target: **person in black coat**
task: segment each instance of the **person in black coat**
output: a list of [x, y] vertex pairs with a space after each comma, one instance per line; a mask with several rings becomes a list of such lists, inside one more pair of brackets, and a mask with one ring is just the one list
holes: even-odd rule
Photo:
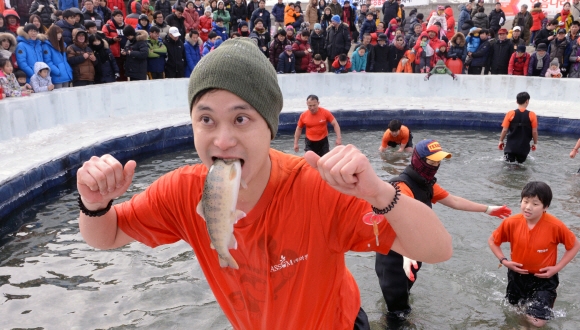
[[142, 30], [135, 31], [133, 27], [127, 24], [123, 30], [123, 35], [127, 38], [127, 42], [120, 54], [126, 56], [125, 67], [125, 75], [132, 80], [147, 80], [147, 60], [149, 51], [147, 42], [148, 38], [148, 35], [146, 31]]
[[553, 20], [548, 23], [546, 27], [542, 29], [537, 33], [533, 42], [536, 47], [540, 44], [542, 43], [548, 45], [549, 45], [551, 41], [555, 38], [554, 31], [558, 25], [558, 21], [557, 20]]
[[268, 31], [270, 31], [271, 27], [271, 19], [270, 17], [271, 15], [269, 11], [265, 9], [265, 0], [260, 0], [259, 3], [259, 8], [255, 10], [254, 11], [251, 15], [250, 21], [249, 24], [249, 29], [251, 32], [254, 28], [254, 24], [255, 20], [259, 18], [262, 19], [263, 23], [263, 27]]
[[395, 0], [386, 0], [383, 4], [382, 9], [383, 17], [383, 21], [387, 24], [393, 19], [397, 17], [399, 6], [398, 2]]
[[389, 67], [390, 71], [395, 72], [397, 68], [398, 64], [400, 60], [408, 49], [405, 42], [402, 34], [395, 37], [394, 41], [389, 47], [388, 59], [389, 61]]
[[280, 74], [289, 73], [296, 73], [296, 62], [295, 57], [292, 51], [292, 46], [288, 45], [284, 47], [284, 51], [279, 56], [276, 72]]
[[167, 60], [165, 66], [165, 78], [180, 78], [184, 77], [185, 65], [185, 50], [184, 45], [180, 38], [180, 33], [176, 27], [171, 27], [163, 42], [167, 49]]
[[154, 10], [157, 11], [161, 11], [162, 14], [164, 18], [165, 18], [171, 14], [172, 12], [171, 4], [169, 0], [156, 0], [155, 3]]
[[238, 25], [243, 21], [245, 21], [248, 15], [247, 10], [247, 5], [241, 0], [236, 0], [235, 3], [231, 7], [230, 24], [232, 32], [233, 31], [237, 31]]
[[508, 75], [508, 68], [510, 59], [514, 51], [514, 48], [511, 40], [507, 39], [507, 30], [502, 28], [498, 32], [498, 39], [492, 44], [489, 52], [489, 56], [490, 70], [491, 74], [501, 74]]
[[505, 14], [501, 8], [501, 4], [499, 2], [495, 4], [495, 9], [490, 12], [488, 16], [490, 29], [492, 33], [492, 36], [496, 36], [498, 32], [505, 23], [506, 19]]
[[325, 35], [321, 28], [320, 23], [314, 24], [313, 32], [310, 34], [308, 43], [309, 43], [312, 50], [312, 55], [320, 54], [323, 61], [327, 60], [327, 54], [325, 45], [326, 41]]
[[390, 72], [389, 67], [389, 47], [387, 44], [387, 37], [385, 34], [381, 33], [378, 38], [377, 45], [374, 46], [373, 50], [370, 54], [371, 65], [370, 70], [372, 72]]
[[98, 34], [89, 36], [89, 45], [93, 51], [97, 60], [95, 63], [95, 75], [94, 82], [97, 84], [115, 82], [119, 75], [119, 68], [106, 40], [105, 40]]
[[335, 57], [341, 54], [348, 54], [351, 46], [351, 43], [349, 27], [345, 24], [341, 22], [339, 15], [334, 15], [331, 20], [331, 24], [327, 31], [326, 46], [328, 58], [328, 67], [333, 73], [332, 62]]
[[52, 20], [51, 15], [58, 10], [57, 4], [52, 1], [46, 0], [37, 0], [32, 3], [29, 12], [30, 15], [34, 14], [39, 15], [42, 21], [42, 25], [47, 29], [53, 24]]
[[183, 16], [183, 11], [184, 11], [183, 7], [177, 6], [174, 13], [167, 16], [165, 20], [167, 24], [171, 27], [177, 27], [178, 30], [180, 34], [180, 38], [183, 43], [185, 39], [186, 30], [185, 27], [185, 19]]

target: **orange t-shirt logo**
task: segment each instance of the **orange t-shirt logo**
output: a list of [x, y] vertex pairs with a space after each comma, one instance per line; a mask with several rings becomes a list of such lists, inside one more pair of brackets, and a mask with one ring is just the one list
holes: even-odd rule
[[437, 142], [433, 142], [429, 144], [428, 143], [427, 147], [430, 152], [442, 151], [442, 148], [441, 148], [439, 143]]

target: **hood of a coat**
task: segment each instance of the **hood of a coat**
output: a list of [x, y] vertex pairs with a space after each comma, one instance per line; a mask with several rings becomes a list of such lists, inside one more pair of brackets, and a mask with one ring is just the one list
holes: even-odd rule
[[16, 39], [12, 33], [0, 33], [0, 40], [6, 39], [10, 42], [10, 46], [8, 50], [9, 52], [14, 53], [14, 51], [16, 47], [17, 44]]
[[43, 70], [44, 69], [48, 69], [48, 73], [50, 76], [50, 69], [48, 65], [44, 62], [36, 62], [34, 65], [34, 73], [38, 75], [39, 71]]
[[466, 40], [464, 34], [460, 32], [457, 32], [451, 39], [450, 41], [453, 46], [457, 46], [461, 47], [465, 46], [466, 42]]

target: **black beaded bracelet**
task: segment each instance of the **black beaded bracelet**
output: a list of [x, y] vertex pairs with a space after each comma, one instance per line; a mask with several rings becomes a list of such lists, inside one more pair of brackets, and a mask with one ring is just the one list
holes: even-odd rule
[[385, 214], [389, 212], [397, 203], [401, 194], [401, 192], [399, 188], [396, 184], [397, 183], [390, 183], [395, 189], [396, 190], [395, 195], [392, 202], [386, 207], [382, 209], [379, 209], [373, 206], [372, 207], [373, 212], [376, 214]]
[[113, 199], [111, 200], [110, 201], [106, 207], [106, 208], [94, 211], [88, 210], [85, 205], [84, 205], [80, 196], [78, 198], [78, 204], [82, 213], [90, 217], [100, 217], [106, 214], [111, 208], [113, 203]]

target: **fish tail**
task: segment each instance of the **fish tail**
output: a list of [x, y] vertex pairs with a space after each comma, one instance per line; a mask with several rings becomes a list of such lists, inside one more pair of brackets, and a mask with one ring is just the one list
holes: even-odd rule
[[219, 263], [221, 268], [229, 267], [235, 269], [239, 269], [239, 267], [237, 263], [234, 258], [230, 255], [226, 258], [219, 257]]

